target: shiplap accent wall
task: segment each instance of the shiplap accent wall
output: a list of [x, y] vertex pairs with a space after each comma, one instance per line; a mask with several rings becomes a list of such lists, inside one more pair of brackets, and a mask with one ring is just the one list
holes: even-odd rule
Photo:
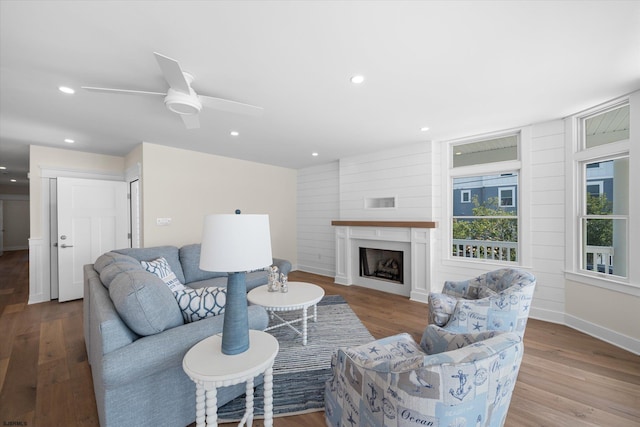
[[331, 225], [331, 221], [339, 218], [339, 164], [337, 161], [327, 164], [298, 170], [297, 183], [297, 232], [298, 240], [297, 269], [331, 277], [335, 276], [335, 230]]
[[565, 179], [565, 129], [563, 120], [558, 120], [535, 125], [532, 129], [531, 160], [531, 220], [532, 266], [537, 282], [531, 313], [532, 317], [563, 323], [565, 310], [565, 206], [566, 202]]
[[[388, 150], [342, 159], [340, 161], [340, 219], [377, 220], [430, 220], [432, 204], [432, 180], [430, 143], [426, 142], [401, 146]], [[365, 208], [365, 201], [369, 198], [396, 198], [396, 208]]]

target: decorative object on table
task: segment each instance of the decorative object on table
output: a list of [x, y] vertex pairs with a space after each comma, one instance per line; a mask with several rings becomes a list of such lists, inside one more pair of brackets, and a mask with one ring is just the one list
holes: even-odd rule
[[281, 273], [280, 276], [280, 292], [285, 293], [287, 293], [289, 289], [288, 288], [288, 276], [283, 273]]
[[207, 271], [228, 272], [227, 293], [222, 341], [222, 353], [229, 355], [241, 354], [249, 348], [249, 334], [245, 276], [247, 271], [265, 267], [272, 264], [271, 244], [268, 215], [240, 215], [239, 209], [235, 214], [214, 214], [204, 217], [203, 236], [201, 247], [200, 269]]
[[268, 272], [269, 270], [267, 289], [270, 292], [277, 292], [280, 290], [279, 275], [279, 271], [277, 266], [270, 266]]

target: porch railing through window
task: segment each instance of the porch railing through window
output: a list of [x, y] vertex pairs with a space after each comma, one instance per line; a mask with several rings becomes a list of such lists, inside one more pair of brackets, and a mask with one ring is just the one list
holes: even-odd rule
[[452, 256], [458, 257], [515, 262], [517, 259], [517, 242], [506, 242], [483, 240], [474, 240], [452, 239], [453, 249]]
[[584, 264], [587, 270], [601, 272], [599, 273], [614, 274], [613, 264], [614, 256], [614, 248], [609, 246], [591, 246], [587, 245], [585, 251], [585, 257]]

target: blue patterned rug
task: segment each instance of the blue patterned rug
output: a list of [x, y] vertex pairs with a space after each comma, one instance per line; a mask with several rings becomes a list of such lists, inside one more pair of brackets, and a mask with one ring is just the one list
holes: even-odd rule
[[[318, 304], [318, 322], [308, 321], [308, 346], [302, 346], [302, 337], [286, 326], [268, 331], [279, 340], [280, 349], [274, 363], [273, 374], [273, 390], [274, 416], [285, 416], [324, 410], [324, 385], [330, 374], [331, 356], [336, 347], [362, 344], [375, 340], [341, 296], [335, 295], [327, 295]], [[218, 415], [220, 422], [236, 421], [241, 419], [245, 408], [244, 395], [219, 408]], [[261, 385], [256, 388], [254, 395], [255, 418], [263, 417], [263, 389]], [[301, 315], [301, 311], [277, 313], [286, 321]]]

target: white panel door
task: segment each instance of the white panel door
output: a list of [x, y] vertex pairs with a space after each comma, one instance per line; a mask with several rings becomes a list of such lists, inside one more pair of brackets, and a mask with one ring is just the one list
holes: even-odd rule
[[58, 177], [57, 182], [58, 231], [58, 256], [59, 302], [83, 298], [83, 265], [92, 263], [103, 253], [113, 249], [128, 247], [128, 213], [127, 184], [123, 182]]

